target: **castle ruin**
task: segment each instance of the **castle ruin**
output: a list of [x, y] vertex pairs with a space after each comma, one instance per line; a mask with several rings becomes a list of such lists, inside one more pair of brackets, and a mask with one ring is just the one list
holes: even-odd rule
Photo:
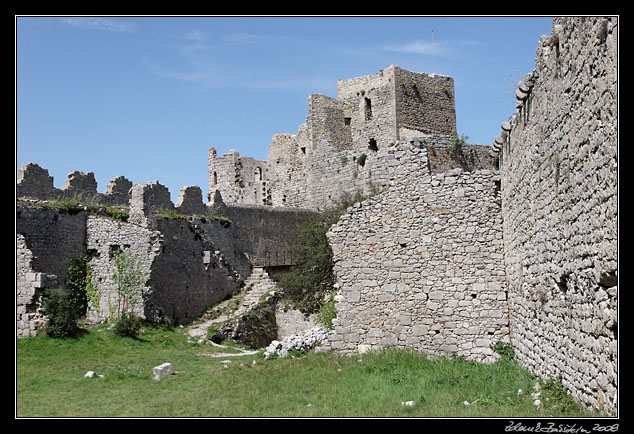
[[456, 128], [453, 78], [446, 76], [411, 72], [393, 65], [373, 75], [338, 81], [338, 98], [317, 94], [309, 95], [306, 122], [300, 125], [296, 134], [278, 134], [274, 136], [266, 161], [241, 156], [235, 150], [219, 157], [214, 147], [209, 150], [209, 199], [219, 190], [224, 200], [238, 203], [264, 205], [279, 207], [299, 207], [320, 210], [329, 205], [345, 191], [361, 190], [367, 193], [369, 183], [381, 188], [388, 185], [394, 159], [386, 154], [389, 144], [398, 141], [421, 140], [432, 135], [451, 136]]
[[[535, 69], [518, 84], [515, 113], [504, 123], [492, 145], [462, 144], [456, 137], [453, 78], [412, 72], [393, 65], [374, 75], [339, 81], [337, 98], [311, 94], [306, 119], [295, 134], [274, 135], [266, 162], [243, 156], [234, 151], [219, 157], [213, 147], [208, 151], [209, 182], [206, 205], [200, 187], [184, 187], [176, 205], [170, 203], [168, 190], [156, 182], [134, 185], [122, 177], [112, 180], [105, 193], [98, 193], [92, 174], [73, 172], [62, 190], [55, 189], [47, 171], [31, 163], [18, 173], [16, 315], [18, 336], [36, 333], [43, 320], [38, 305], [43, 288], [64, 285], [70, 259], [88, 253], [104, 306], [112, 302], [113, 290], [108, 271], [116, 249], [130, 250], [141, 259], [147, 280], [139, 314], [151, 319], [169, 316], [185, 324], [236, 289], [250, 274], [254, 265], [270, 263], [271, 252], [283, 257], [295, 228], [308, 216], [327, 207], [343, 193], [361, 190], [374, 196], [353, 206], [327, 234], [335, 259], [337, 316], [333, 329], [320, 350], [353, 353], [388, 347], [411, 348], [431, 354], [456, 354], [475, 361], [492, 362], [498, 357], [490, 347], [499, 341], [512, 344], [520, 364], [541, 377], [560, 379], [574, 397], [592, 407], [616, 412], [618, 392], [618, 253], [617, 18], [554, 18], [552, 33], [538, 41]], [[43, 199], [90, 196], [93, 201], [129, 210], [127, 223], [84, 210], [74, 213], [34, 206]], [[89, 313], [95, 321], [108, 319], [107, 310], [95, 311]], [[172, 210], [189, 218], [166, 218], [164, 212]]]

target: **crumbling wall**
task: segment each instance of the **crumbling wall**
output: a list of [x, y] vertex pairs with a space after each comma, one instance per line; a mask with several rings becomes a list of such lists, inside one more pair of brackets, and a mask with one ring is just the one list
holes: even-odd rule
[[[114, 257], [118, 252], [125, 252], [133, 255], [138, 261], [139, 269], [143, 277], [143, 283], [133, 312], [141, 317], [153, 320], [157, 319], [157, 315], [152, 311], [152, 295], [153, 289], [149, 281], [154, 262], [162, 252], [161, 245], [161, 234], [154, 230], [131, 223], [126, 223], [96, 216], [88, 216], [86, 220], [85, 245], [85, 252], [90, 256], [89, 264], [91, 269], [92, 281], [98, 292], [98, 301], [90, 301], [89, 306], [88, 318], [92, 323], [97, 323], [111, 319], [121, 308], [121, 304], [113, 277], [113, 272], [115, 268]], [[181, 289], [177, 285], [173, 290], [177, 291]]]
[[511, 338], [518, 360], [532, 372], [543, 377], [555, 378], [561, 376], [562, 383], [579, 399], [598, 408], [615, 411], [617, 402], [618, 295], [617, 290], [618, 241], [617, 168], [617, 39], [618, 23], [616, 18], [554, 18], [552, 35], [541, 37], [537, 49], [535, 70], [521, 82], [517, 91], [517, 112], [503, 126], [502, 135], [496, 140], [500, 155], [502, 205], [506, 270], [509, 293]]
[[16, 233], [23, 237], [25, 247], [31, 252], [30, 266], [34, 272], [41, 272], [57, 276], [58, 284], [65, 288], [68, 277], [67, 269], [72, 259], [82, 254], [85, 249], [84, 241], [86, 230], [86, 211], [71, 212], [55, 209], [36, 208], [17, 205], [16, 210]]
[[104, 193], [97, 193], [97, 184], [93, 172], [87, 172], [73, 171], [69, 173], [62, 189], [54, 188], [54, 178], [49, 175], [47, 170], [34, 163], [28, 163], [19, 169], [16, 179], [16, 198], [20, 200], [34, 200], [38, 201], [49, 200], [72, 199], [105, 205], [127, 207], [129, 198], [128, 191], [132, 187], [132, 183], [124, 177], [120, 176], [115, 178], [110, 181]]
[[160, 254], [153, 263], [149, 283], [152, 289], [152, 307], [157, 310], [156, 315], [160, 317], [168, 317], [176, 324], [186, 324], [199, 317], [209, 308], [240, 288], [241, 276], [223, 252], [233, 253], [234, 246], [222, 245], [223, 249], [216, 243], [219, 233], [230, 231], [217, 220], [196, 218], [192, 220], [163, 218], [157, 221], [157, 228], [162, 237]]
[[351, 129], [350, 114], [345, 102], [324, 95], [316, 94], [311, 94], [308, 100], [308, 108], [307, 123], [311, 136], [311, 146], [307, 148], [299, 147], [302, 153], [311, 153], [318, 142], [325, 140], [329, 142], [338, 149], [348, 149], [352, 147], [352, 136]]
[[502, 247], [502, 225], [498, 194], [499, 175], [488, 170], [463, 172], [460, 168], [436, 175], [429, 174], [427, 149], [407, 144], [397, 144], [394, 151], [400, 162], [394, 184], [386, 191], [352, 207], [330, 231], [328, 237], [333, 251], [339, 294], [335, 299], [337, 312], [334, 331], [328, 338], [328, 348], [342, 352], [353, 352], [385, 347], [413, 348], [432, 354], [458, 354], [474, 360], [492, 361], [495, 357], [490, 345], [508, 340], [508, 313]]
[[57, 276], [34, 271], [32, 262], [33, 254], [28, 246], [24, 235], [17, 233], [16, 238], [16, 333], [16, 337], [35, 336], [45, 323], [45, 317], [42, 311], [42, 297], [45, 290], [49, 288], [53, 288], [57, 287]]
[[57, 287], [67, 289], [68, 269], [73, 259], [85, 252], [86, 211], [71, 213], [54, 209], [37, 208], [18, 205], [16, 209], [16, 337], [36, 335], [46, 321], [41, 308], [42, 297], [46, 289]]
[[[169, 190], [158, 182], [134, 184], [125, 194], [129, 217], [124, 221], [108, 218], [83, 206], [67, 210], [45, 206], [33, 197], [17, 204], [16, 225], [17, 266], [16, 280], [17, 335], [22, 336], [35, 334], [45, 320], [41, 311], [41, 299], [44, 289], [57, 286], [66, 287], [68, 268], [74, 258], [88, 253], [98, 300], [91, 301], [87, 321], [98, 322], [106, 320], [119, 310], [119, 300], [113, 279], [114, 255], [121, 251], [131, 253], [138, 259], [144, 282], [134, 311], [137, 315], [154, 321], [167, 317], [177, 323], [186, 323], [201, 315], [205, 310], [239, 288], [242, 281], [250, 275], [253, 262], [275, 265], [291, 258], [285, 257], [298, 225], [312, 212], [304, 210], [263, 207], [225, 206], [219, 193], [209, 205], [202, 204], [202, 190], [196, 186], [182, 187], [176, 206], [171, 202]], [[36, 178], [43, 180], [45, 186], [53, 184], [48, 172], [36, 165], [29, 165], [21, 172], [31, 175], [23, 176], [19, 185], [27, 185], [43, 199], [58, 199], [56, 192], [49, 188], [38, 188]], [[90, 176], [86, 182], [70, 181], [74, 188], [83, 191], [97, 189]], [[109, 188], [114, 193], [122, 194], [121, 189]]]
[[228, 153], [218, 157], [216, 150], [212, 146], [208, 153], [209, 181], [209, 190], [208, 197], [210, 201], [217, 189], [227, 201], [234, 203], [240, 203], [264, 205], [271, 205], [270, 180], [268, 161], [256, 160], [250, 157], [241, 157], [237, 151], [232, 150]]
[[429, 75], [408, 71], [401, 68], [395, 68], [395, 109], [396, 123], [399, 133], [398, 138], [402, 140], [408, 138], [399, 136], [406, 130], [414, 130], [424, 134], [435, 134], [452, 135], [456, 128], [456, 122], [453, 77], [433, 74]]
[[372, 76], [359, 77], [347, 80], [338, 80], [338, 98], [349, 107], [345, 115], [349, 120], [352, 142], [348, 149], [361, 150], [368, 149], [370, 142], [386, 143], [397, 138], [395, 91], [395, 70], [399, 68], [393, 65]]

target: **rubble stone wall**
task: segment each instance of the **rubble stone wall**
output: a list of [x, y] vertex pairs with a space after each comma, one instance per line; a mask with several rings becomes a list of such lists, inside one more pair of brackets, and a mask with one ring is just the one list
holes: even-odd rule
[[397, 154], [400, 162], [395, 184], [384, 192], [352, 207], [328, 233], [334, 256], [338, 290], [334, 332], [328, 336], [328, 348], [342, 352], [354, 352], [387, 347], [413, 348], [432, 354], [457, 354], [477, 361], [493, 361], [496, 357], [490, 346], [500, 341], [508, 341], [508, 310], [502, 246], [502, 224], [499, 200], [499, 174], [489, 170], [463, 171], [459, 168], [439, 174], [430, 174], [427, 149], [404, 146]]
[[600, 17], [580, 18], [555, 18], [551, 35], [542, 37], [537, 48], [535, 70], [525, 78], [518, 88], [518, 110], [504, 125], [500, 158], [502, 205], [506, 270], [509, 294], [511, 341], [521, 364], [542, 377], [555, 378], [561, 375], [562, 383], [579, 399], [598, 408], [615, 410], [617, 397], [618, 301], [617, 280], [618, 249], [617, 90], [617, 19]]

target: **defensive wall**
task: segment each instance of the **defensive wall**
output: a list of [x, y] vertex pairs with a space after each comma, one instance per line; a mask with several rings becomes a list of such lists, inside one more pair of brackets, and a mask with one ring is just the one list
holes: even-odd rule
[[[312, 212], [303, 210], [232, 206], [225, 206], [218, 192], [213, 206], [203, 205], [201, 188], [192, 186], [182, 187], [176, 206], [171, 201], [168, 189], [157, 182], [132, 184], [125, 196], [127, 201], [112, 198], [110, 190], [99, 194], [93, 182], [75, 183], [73, 191], [52, 188], [53, 182], [47, 171], [35, 164], [27, 164], [20, 170], [16, 187], [18, 202], [16, 209], [16, 330], [18, 336], [35, 335], [45, 321], [41, 311], [41, 296], [46, 288], [57, 287], [68, 288], [68, 269], [72, 259], [88, 254], [93, 280], [99, 295], [89, 306], [89, 320], [96, 322], [109, 318], [118, 302], [112, 275], [114, 254], [119, 251], [129, 252], [138, 258], [144, 282], [136, 313], [145, 318], [159, 320], [168, 317], [177, 324], [185, 324], [200, 316], [205, 310], [240, 288], [242, 283], [250, 274], [253, 265], [281, 265], [290, 260], [286, 253], [298, 224]], [[68, 210], [63, 207], [43, 206], [44, 202], [67, 198], [79, 199], [79, 206]], [[128, 219], [110, 218], [105, 206], [116, 206], [129, 212]], [[94, 180], [94, 173], [72, 172], [68, 178]]]
[[412, 146], [407, 142], [399, 142], [391, 148], [401, 163], [393, 186], [384, 192], [353, 206], [329, 232], [328, 237], [333, 250], [339, 293], [335, 298], [337, 314], [334, 330], [324, 348], [349, 353], [389, 347], [412, 348], [431, 354], [456, 354], [478, 361], [491, 361], [495, 358], [491, 346], [499, 341], [508, 341], [508, 307], [503, 258], [502, 221], [499, 198], [499, 173], [488, 169], [464, 171], [459, 167], [445, 172], [432, 174], [427, 149]]
[[577, 398], [598, 408], [615, 409], [617, 401], [618, 373], [618, 116], [617, 94], [618, 58], [617, 54], [618, 18], [593, 17], [589, 18], [555, 18], [551, 36], [543, 36], [538, 43], [534, 71], [526, 76], [517, 88], [517, 112], [503, 125], [499, 139], [502, 207], [506, 275], [509, 289], [510, 337], [520, 363], [536, 374], [551, 378], [561, 376], [562, 382]]

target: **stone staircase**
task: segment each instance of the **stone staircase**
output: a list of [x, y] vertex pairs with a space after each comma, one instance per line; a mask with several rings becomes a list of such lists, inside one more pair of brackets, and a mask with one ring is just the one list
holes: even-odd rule
[[244, 281], [245, 285], [240, 294], [235, 297], [239, 297], [236, 309], [236, 301], [233, 299], [225, 300], [213, 308], [216, 312], [218, 309], [227, 311], [219, 315], [203, 315], [200, 319], [189, 326], [187, 332], [193, 338], [200, 340], [205, 338], [208, 329], [212, 324], [223, 323], [240, 316], [249, 311], [268, 295], [277, 289], [274, 282], [263, 267], [254, 267], [251, 275]]
[[245, 282], [245, 290], [246, 292], [240, 303], [241, 307], [249, 307], [258, 303], [263, 296], [275, 290], [275, 282], [270, 277], [263, 267], [254, 267], [251, 274]]

